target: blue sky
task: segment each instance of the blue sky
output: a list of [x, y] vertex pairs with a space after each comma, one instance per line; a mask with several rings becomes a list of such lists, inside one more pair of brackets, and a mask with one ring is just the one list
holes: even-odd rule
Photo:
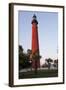
[[58, 44], [57, 46], [58, 42], [58, 13], [56, 12], [39, 12], [25, 11], [19, 11], [18, 16], [18, 28], [19, 36], [18, 34], [19, 38], [19, 45], [22, 45], [25, 53], [27, 50], [27, 49], [31, 49], [31, 45], [32, 35], [32, 27], [31, 23], [33, 15], [36, 14], [38, 23], [38, 29], [39, 41], [39, 45], [40, 55], [44, 58], [51, 58], [56, 59], [57, 57], [57, 48]]

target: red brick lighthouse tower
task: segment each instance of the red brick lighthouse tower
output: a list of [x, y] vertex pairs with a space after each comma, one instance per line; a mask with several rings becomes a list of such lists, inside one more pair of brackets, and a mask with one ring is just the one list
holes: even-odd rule
[[[38, 22], [36, 16], [37, 15], [34, 15], [31, 23], [32, 23], [32, 52], [33, 56], [34, 56], [38, 55], [39, 57], [39, 45], [38, 32]], [[40, 66], [40, 59], [35, 57], [32, 61], [32, 68], [39, 68]], [[35, 59], [36, 59], [36, 60], [35, 61]]]

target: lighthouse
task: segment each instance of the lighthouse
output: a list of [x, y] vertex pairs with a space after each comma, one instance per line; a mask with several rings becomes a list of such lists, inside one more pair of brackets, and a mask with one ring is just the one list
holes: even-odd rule
[[39, 45], [38, 32], [38, 23], [36, 15], [34, 14], [32, 18], [32, 23], [31, 21], [32, 27], [32, 54], [34, 58], [33, 60], [32, 58], [32, 68], [39, 68], [40, 66], [40, 58], [38, 58], [39, 54]]

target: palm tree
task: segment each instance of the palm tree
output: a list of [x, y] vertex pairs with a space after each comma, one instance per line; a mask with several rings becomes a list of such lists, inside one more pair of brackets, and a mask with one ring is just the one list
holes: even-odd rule
[[48, 69], [50, 69], [51, 63], [52, 62], [54, 61], [50, 58], [44, 60], [47, 61], [48, 65]]

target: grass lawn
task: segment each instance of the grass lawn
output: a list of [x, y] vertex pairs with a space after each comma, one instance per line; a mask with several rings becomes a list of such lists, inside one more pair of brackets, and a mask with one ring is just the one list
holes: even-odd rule
[[58, 70], [38, 70], [36, 74], [35, 71], [30, 71], [26, 72], [22, 73], [24, 72], [19, 73], [19, 79], [32, 78], [39, 78], [44, 77], [42, 78], [47, 77], [58, 77]]

